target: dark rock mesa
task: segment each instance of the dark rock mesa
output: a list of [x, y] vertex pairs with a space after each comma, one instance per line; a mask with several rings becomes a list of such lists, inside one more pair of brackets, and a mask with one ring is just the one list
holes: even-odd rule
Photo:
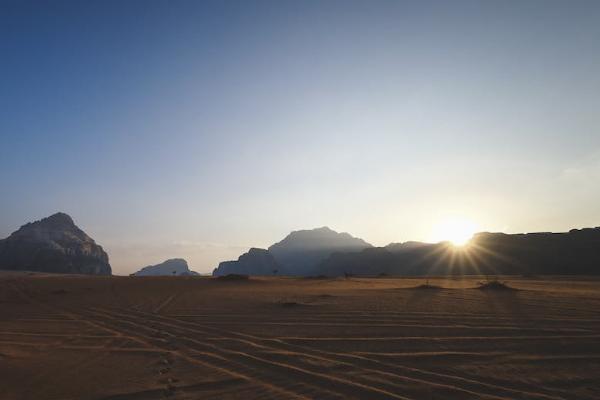
[[10, 270], [102, 275], [112, 275], [107, 253], [91, 238], [79, 228], [75, 224], [69, 215], [60, 212], [46, 218], [24, 225], [8, 237], [0, 241], [0, 269]]
[[195, 276], [200, 275], [196, 272], [190, 270], [186, 261], [186, 260], [179, 258], [175, 258], [167, 260], [162, 263], [155, 265], [147, 266], [142, 268], [138, 271], [130, 275], [133, 276]]
[[281, 268], [273, 256], [268, 250], [256, 248], [251, 248], [248, 252], [241, 255], [237, 261], [229, 261], [221, 262], [217, 268], [213, 272], [213, 276], [223, 276], [231, 274], [246, 275], [275, 275], [279, 273]]
[[321, 274], [329, 276], [340, 276], [346, 273], [361, 275], [377, 275], [381, 274], [411, 276], [476, 274], [491, 275], [527, 275], [544, 274], [567, 275], [600, 275], [600, 228], [587, 228], [579, 230], [575, 229], [565, 233], [531, 233], [527, 234], [479, 233], [475, 235], [468, 245], [463, 248], [457, 248], [446, 242], [434, 244], [409, 242], [404, 244], [391, 244], [386, 247], [367, 249], [359, 253], [335, 253], [320, 265]]

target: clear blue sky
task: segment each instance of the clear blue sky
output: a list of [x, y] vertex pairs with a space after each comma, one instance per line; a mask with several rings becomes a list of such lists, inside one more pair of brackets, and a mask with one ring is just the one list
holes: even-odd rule
[[141, 266], [178, 256], [187, 258], [193, 268], [207, 273], [221, 260], [234, 258], [250, 246], [266, 247], [292, 230], [327, 225], [379, 245], [406, 240], [428, 240], [438, 224], [449, 218], [468, 219], [484, 230], [522, 232], [600, 226], [600, 1], [272, 1], [1, 1], [0, 11], [0, 237], [5, 237], [24, 223], [63, 210], [108, 250], [115, 273], [128, 273]]

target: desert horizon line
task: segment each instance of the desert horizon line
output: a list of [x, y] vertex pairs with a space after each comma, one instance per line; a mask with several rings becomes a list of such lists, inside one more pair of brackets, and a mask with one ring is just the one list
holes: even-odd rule
[[[316, 239], [317, 245], [320, 240], [328, 243], [331, 252], [353, 252], [371, 248], [390, 249], [394, 247], [412, 245], [434, 246], [445, 244], [454, 249], [468, 249], [473, 245], [467, 245], [472, 241], [483, 238], [487, 235], [494, 236], [503, 235], [514, 237], [533, 235], [557, 235], [598, 229], [598, 227], [571, 228], [567, 231], [559, 232], [543, 231], [516, 233], [496, 232], [483, 230], [469, 234], [465, 241], [458, 242], [451, 239], [435, 241], [410, 240], [402, 241], [392, 241], [385, 245], [375, 245], [362, 238], [343, 231], [339, 232], [326, 225], [314, 228], [292, 230], [282, 239], [268, 246], [253, 245], [247, 246], [237, 246], [238, 251], [233, 255], [219, 257], [211, 267], [199, 267], [192, 261], [192, 268], [197, 269], [203, 274], [209, 274], [218, 269], [221, 264], [232, 263], [255, 250], [263, 250], [268, 251], [272, 248], [282, 244], [291, 237], [309, 234], [330, 234], [336, 236], [335, 240], [345, 238], [354, 242], [351, 248], [346, 248], [347, 243], [331, 244], [334, 242], [327, 242], [331, 238]], [[65, 225], [71, 225], [102, 251], [103, 247], [90, 237], [76, 225], [72, 217], [64, 211], [59, 211], [44, 218], [26, 223], [6, 238], [0, 240], [0, 245], [15, 234], [26, 228], [44, 223], [54, 224], [60, 228]], [[133, 267], [142, 269], [176, 259], [186, 260], [186, 265], [190, 258], [182, 251], [178, 253], [174, 251], [166, 255], [156, 255], [145, 262], [138, 263]], [[126, 275], [131, 274], [118, 263], [113, 267], [117, 267], [119, 272], [115, 271], [115, 275]], [[106, 264], [109, 265], [110, 246], [106, 246]]]

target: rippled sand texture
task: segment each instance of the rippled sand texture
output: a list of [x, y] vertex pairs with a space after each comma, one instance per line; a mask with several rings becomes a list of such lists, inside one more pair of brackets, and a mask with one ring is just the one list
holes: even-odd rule
[[247, 281], [226, 281], [209, 278], [174, 278], [94, 277], [4, 273], [0, 275], [0, 376], [3, 399], [409, 399], [600, 399], [600, 280], [592, 278], [503, 278], [513, 290], [478, 290], [477, 285], [482, 278], [430, 279], [431, 288], [422, 288], [423, 279], [368, 278], [333, 279], [253, 278]]

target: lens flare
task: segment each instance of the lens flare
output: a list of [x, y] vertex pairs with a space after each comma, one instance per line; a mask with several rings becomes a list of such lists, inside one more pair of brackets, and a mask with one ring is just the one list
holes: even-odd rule
[[454, 217], [442, 221], [433, 228], [429, 242], [434, 242], [448, 241], [455, 246], [462, 246], [466, 245], [478, 230], [478, 225], [474, 222], [468, 219], [459, 217]]

